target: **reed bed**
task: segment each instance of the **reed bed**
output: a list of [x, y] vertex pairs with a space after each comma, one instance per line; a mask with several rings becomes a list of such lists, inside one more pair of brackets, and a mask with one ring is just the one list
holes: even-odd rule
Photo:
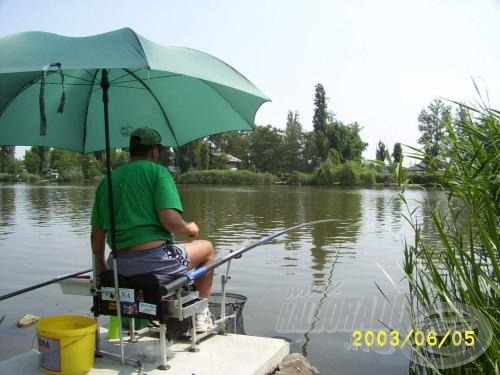
[[[425, 352], [413, 346], [411, 374], [499, 374], [499, 344], [498, 339], [500, 331], [499, 267], [500, 207], [500, 112], [483, 105], [472, 107], [462, 105], [469, 116], [447, 127], [448, 136], [445, 153], [437, 161], [416, 150], [413, 156], [425, 160], [428, 164], [426, 172], [434, 176], [447, 199], [438, 203], [430, 203], [431, 223], [426, 223], [425, 229], [437, 234], [431, 241], [423, 236], [423, 227], [414, 211], [406, 216], [415, 233], [414, 242], [405, 244], [403, 270], [409, 285], [409, 308], [414, 318], [423, 308], [443, 303], [456, 308], [455, 319], [462, 305], [467, 305], [479, 312], [491, 326], [492, 339], [482, 355], [456, 367], [443, 368], [440, 364], [439, 354]], [[484, 335], [485, 329], [481, 324], [475, 328], [475, 334]], [[414, 365], [419, 360], [427, 365]], [[471, 349], [463, 346], [464, 353]], [[451, 345], [449, 339], [446, 344]]]

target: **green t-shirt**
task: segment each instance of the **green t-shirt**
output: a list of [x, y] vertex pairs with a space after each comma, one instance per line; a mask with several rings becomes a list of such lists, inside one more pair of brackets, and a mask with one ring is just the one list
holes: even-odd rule
[[[135, 160], [121, 166], [112, 172], [116, 235], [116, 242], [117, 250], [123, 249], [143, 243], [158, 240], [172, 241], [172, 234], [162, 227], [157, 212], [161, 209], [175, 209], [182, 213], [183, 209], [180, 200], [173, 178], [165, 167], [148, 160]], [[108, 201], [108, 186], [107, 181], [105, 177], [97, 187], [91, 218], [91, 225], [105, 230], [107, 234], [107, 243], [111, 247], [109, 210]]]

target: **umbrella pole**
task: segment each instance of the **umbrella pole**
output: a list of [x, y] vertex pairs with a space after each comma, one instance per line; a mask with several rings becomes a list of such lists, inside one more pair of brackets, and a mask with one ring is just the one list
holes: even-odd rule
[[104, 122], [105, 128], [106, 164], [106, 169], [108, 192], [108, 202], [110, 218], [111, 246], [111, 250], [113, 262], [113, 269], [116, 307], [119, 329], [120, 348], [121, 360], [123, 366], [125, 363], [124, 345], [123, 341], [122, 322], [120, 303], [120, 298], [117, 267], [116, 252], [115, 222], [112, 179], [111, 162], [111, 152], [109, 124], [109, 116], [108, 105], [109, 99], [108, 92], [110, 85], [108, 77], [108, 72], [106, 69], [102, 69], [101, 87], [103, 91]]

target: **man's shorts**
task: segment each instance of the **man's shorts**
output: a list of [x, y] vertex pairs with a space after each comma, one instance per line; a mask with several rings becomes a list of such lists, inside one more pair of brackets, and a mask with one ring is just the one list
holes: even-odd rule
[[[164, 244], [156, 248], [148, 250], [131, 252], [123, 251], [117, 252], [117, 263], [118, 273], [127, 277], [142, 274], [150, 273], [161, 274], [169, 276], [179, 276], [188, 274], [189, 265], [189, 261], [186, 250], [184, 245], [180, 244], [168, 244]], [[110, 269], [113, 269], [113, 260], [111, 255], [107, 259], [107, 264]]]

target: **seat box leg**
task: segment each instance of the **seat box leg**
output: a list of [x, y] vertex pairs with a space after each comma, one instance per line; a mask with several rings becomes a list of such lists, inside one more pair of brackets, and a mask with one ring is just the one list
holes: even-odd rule
[[158, 367], [159, 370], [166, 370], [170, 369], [170, 365], [167, 364], [167, 346], [166, 339], [167, 341], [166, 334], [166, 324], [161, 322], [160, 327], [160, 345], [161, 363]]

